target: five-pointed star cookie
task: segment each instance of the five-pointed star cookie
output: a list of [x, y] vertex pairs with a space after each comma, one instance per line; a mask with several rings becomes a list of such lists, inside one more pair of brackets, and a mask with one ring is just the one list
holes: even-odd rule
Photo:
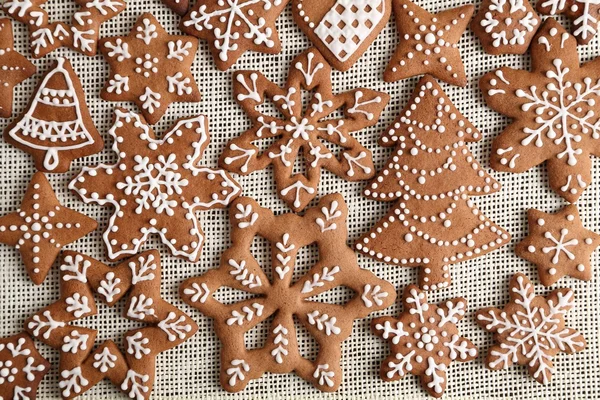
[[115, 165], [100, 165], [94, 168], [86, 167], [68, 186], [77, 192], [86, 203], [93, 202], [103, 205], [112, 205], [115, 209], [104, 236], [110, 259], [118, 259], [137, 253], [150, 234], [157, 233], [173, 254], [186, 258], [193, 262], [198, 261], [204, 238], [195, 211], [227, 206], [241, 192], [239, 187], [226, 171], [199, 166], [199, 162], [209, 142], [208, 121], [203, 115], [179, 120], [159, 141], [144, 119], [139, 115], [118, 107], [114, 124], [109, 133], [114, 139], [114, 150], [120, 158]]
[[494, 338], [499, 344], [492, 346], [488, 351], [485, 362], [488, 367], [493, 370], [508, 369], [512, 364], [525, 365], [530, 375], [538, 382], [544, 384], [549, 383], [554, 372], [553, 357], [562, 352], [570, 354], [581, 351], [586, 347], [586, 340], [577, 330], [567, 327], [565, 321], [565, 314], [575, 306], [573, 290], [567, 288], [554, 290], [545, 297], [535, 295], [533, 285], [525, 275], [518, 273], [511, 278], [509, 286], [510, 300], [503, 309], [492, 307], [482, 309], [476, 312], [476, 322], [487, 331], [495, 333]]
[[[151, 395], [155, 379], [161, 379], [155, 373], [156, 356], [162, 352], [174, 348], [189, 339], [197, 330], [197, 326], [190, 317], [161, 297], [161, 266], [159, 252], [154, 250], [138, 254], [114, 267], [110, 267], [88, 256], [72, 251], [64, 253], [60, 281], [60, 299], [41, 310], [25, 321], [25, 329], [35, 338], [60, 351], [60, 361], [58, 365], [60, 376], [58, 384], [63, 399], [71, 399], [81, 395], [106, 377], [132, 399], [147, 400]], [[111, 340], [107, 340], [94, 347], [100, 332], [82, 325], [87, 317], [98, 314], [97, 299], [111, 307], [121, 299], [126, 299], [123, 316], [132, 321], [144, 324], [140, 328], [128, 330], [124, 333], [122, 347]], [[104, 317], [102, 326], [119, 328], [119, 324]], [[76, 325], [71, 325], [72, 321], [81, 321]], [[177, 362], [176, 356], [168, 362]]]
[[543, 24], [531, 43], [532, 71], [526, 71], [505, 67], [489, 72], [480, 79], [480, 86], [485, 100], [490, 108], [514, 120], [493, 142], [490, 164], [495, 170], [515, 173], [524, 172], [535, 166], [546, 162], [549, 184], [555, 192], [570, 202], [575, 202], [592, 181], [590, 155], [600, 156], [600, 57], [580, 65], [576, 41], [555, 19], [549, 18]]
[[515, 247], [515, 251], [521, 257], [537, 265], [540, 279], [545, 286], [550, 286], [566, 275], [585, 280], [589, 280], [593, 277], [590, 262], [591, 255], [600, 244], [600, 235], [599, 235], [583, 227], [576, 205], [569, 205], [555, 214], [549, 214], [531, 208], [528, 213], [529, 235]]
[[400, 33], [400, 42], [384, 74], [384, 81], [391, 82], [423, 74], [430, 74], [438, 79], [454, 85], [465, 86], [467, 82], [466, 76], [458, 47], [458, 43], [469, 22], [474, 10], [474, 5], [467, 5], [441, 12], [437, 14], [432, 14], [408, 0], [394, 0], [393, 5], [396, 18], [396, 25]]
[[198, 46], [198, 39], [184, 35], [169, 35], [151, 13], [144, 13], [139, 18], [127, 36], [103, 38], [100, 42], [100, 49], [110, 66], [110, 75], [100, 95], [104, 99], [110, 101], [132, 101], [139, 106], [145, 119], [151, 124], [156, 124], [165, 113], [170, 104], [174, 102], [198, 102], [201, 98], [191, 68]]
[[45, 375], [49, 370], [50, 364], [38, 352], [32, 339], [25, 332], [20, 334], [0, 339], [0, 399], [29, 400], [34, 400], [36, 397], [38, 385]]
[[180, 27], [182, 31], [189, 34], [208, 41], [215, 64], [221, 70], [226, 70], [230, 67], [248, 50], [271, 54], [276, 54], [280, 52], [281, 46], [276, 29], [275, 22], [287, 4], [289, 0], [203, 0], [196, 3], [181, 21]]
[[100, 34], [100, 25], [125, 10], [126, 4], [124, 0], [74, 0], [75, 5], [70, 24], [59, 21], [52, 21], [47, 11], [42, 6], [49, 0], [5, 0], [3, 6], [4, 11], [14, 19], [24, 23], [29, 27], [31, 49], [33, 58], [40, 58], [60, 47], [68, 47], [89, 56], [96, 55], [98, 41]]
[[61, 206], [44, 174], [38, 171], [33, 177], [28, 187], [20, 207], [16, 212], [0, 217], [0, 242], [13, 246], [20, 251], [27, 272], [34, 283], [38, 285], [42, 283], [60, 251], [62, 247], [75, 241], [93, 231], [98, 226], [96, 221], [78, 212]]
[[0, 117], [7, 118], [12, 114], [13, 98], [13, 91], [14, 87], [34, 74], [36, 70], [35, 66], [25, 57], [16, 51], [13, 46], [14, 44], [12, 25], [9, 19], [4, 18], [0, 20], [0, 65], [1, 71], [0, 82]]

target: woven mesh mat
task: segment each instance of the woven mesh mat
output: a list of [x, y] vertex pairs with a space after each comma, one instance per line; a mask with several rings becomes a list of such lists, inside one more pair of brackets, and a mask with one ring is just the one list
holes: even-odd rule
[[[529, 377], [524, 367], [514, 367], [497, 373], [484, 368], [483, 357], [492, 342], [491, 335], [475, 325], [472, 312], [484, 306], [502, 306], [508, 299], [508, 278], [517, 271], [525, 272], [536, 284], [537, 293], [545, 294], [547, 290], [538, 283], [536, 267], [514, 255], [514, 246], [526, 233], [526, 209], [533, 207], [549, 212], [562, 207], [566, 203], [548, 189], [546, 169], [537, 167], [521, 175], [493, 173], [503, 186], [502, 192], [474, 199], [480, 209], [494, 221], [512, 232], [513, 243], [489, 255], [452, 266], [453, 286], [430, 294], [430, 301], [435, 302], [462, 295], [469, 301], [469, 312], [460, 325], [463, 334], [480, 348], [481, 356], [473, 362], [452, 364], [449, 371], [448, 398], [532, 398], [600, 398], [600, 306], [600, 271], [597, 253], [592, 261], [596, 268], [592, 282], [562, 279], [558, 286], [571, 286], [577, 294], [576, 308], [567, 315], [567, 323], [582, 332], [588, 343], [586, 351], [570, 356], [560, 355], [555, 358], [557, 370], [550, 384], [542, 386]], [[220, 255], [229, 244], [229, 225], [226, 210], [203, 213], [201, 220], [207, 239], [200, 263], [194, 264], [173, 258], [155, 237], [146, 244], [145, 249], [155, 247], [161, 250], [163, 266], [162, 296], [188, 313], [199, 323], [200, 331], [184, 344], [158, 356], [153, 399], [230, 398], [391, 398], [408, 399], [427, 398], [416, 377], [410, 376], [399, 382], [385, 383], [378, 376], [380, 363], [388, 353], [388, 345], [369, 331], [370, 318], [355, 322], [352, 336], [343, 343], [342, 364], [345, 379], [336, 394], [323, 394], [296, 376], [267, 374], [261, 379], [252, 381], [242, 393], [227, 394], [218, 383], [220, 344], [213, 331], [212, 321], [184, 304], [177, 296], [178, 285], [188, 277], [201, 274], [218, 265]], [[231, 72], [236, 69], [258, 69], [279, 85], [285, 81], [290, 60], [311, 45], [294, 23], [289, 5], [277, 23], [284, 50], [279, 56], [247, 52], [230, 71], [220, 72], [214, 66], [206, 42], [201, 42], [193, 69], [204, 99], [198, 104], [173, 104], [155, 128], [159, 135], [180, 117], [201, 113], [209, 117], [212, 140], [204, 158], [205, 165], [214, 166], [227, 141], [249, 127], [250, 122], [232, 98]], [[115, 161], [107, 134], [115, 104], [100, 100], [99, 93], [108, 75], [108, 67], [102, 56], [86, 57], [69, 50], [61, 49], [36, 62], [38, 73], [15, 89], [15, 114], [23, 110], [37, 83], [56, 55], [68, 57], [82, 80], [93, 119], [108, 142], [103, 153], [74, 162], [70, 173], [49, 176], [61, 203], [99, 220], [99, 230], [67, 247], [106, 261], [101, 234], [106, 226], [110, 211], [103, 207], [85, 204], [67, 189], [67, 183], [83, 165]], [[413, 90], [417, 78], [387, 84], [382, 81], [382, 73], [396, 46], [398, 34], [392, 20], [350, 72], [333, 74], [333, 91], [342, 91], [361, 86], [388, 92], [392, 99], [378, 124], [356, 135], [374, 154], [376, 166], [381, 168], [392, 150], [377, 146], [377, 138], [401, 110]], [[508, 123], [507, 119], [485, 107], [477, 82], [482, 74], [500, 66], [529, 69], [530, 56], [488, 56], [469, 29], [462, 38], [460, 46], [469, 81], [466, 89], [441, 84], [459, 110], [483, 132], [484, 140], [469, 146], [482, 165], [487, 169], [491, 142]], [[43, 285], [36, 287], [27, 278], [17, 250], [1, 244], [0, 293], [1, 337], [21, 332], [26, 317], [59, 298], [59, 269], [54, 267]], [[391, 205], [366, 199], [361, 195], [365, 182], [349, 183], [324, 172], [320, 187], [320, 194], [341, 192], [349, 205], [349, 241], [354, 241], [387, 211]], [[18, 207], [35, 167], [28, 155], [0, 140], [0, 214], [10, 213]], [[125, 11], [102, 26], [101, 36], [126, 35], [141, 12], [151, 11], [171, 34], [178, 32], [179, 18], [157, 0], [130, 0]], [[290, 212], [276, 195], [271, 168], [239, 179], [245, 193], [276, 212]], [[137, 325], [120, 316], [123, 309], [99, 305], [99, 315], [82, 320], [85, 325], [100, 331], [97, 342], [113, 337], [120, 344], [124, 332]], [[600, 216], [597, 211], [600, 192], [600, 161], [594, 161], [594, 182], [578, 202], [584, 225], [600, 233]], [[401, 291], [407, 284], [416, 282], [416, 269], [392, 267], [358, 255], [359, 263], [393, 284]], [[41, 351], [54, 366], [40, 386], [39, 399], [58, 398], [58, 352], [38, 343]], [[69, 21], [75, 2], [50, 0], [46, 7], [55, 20]], [[80, 398], [125, 398], [110, 382], [103, 381]], [[260, 325], [247, 334], [247, 347], [258, 347], [264, 343], [268, 326]], [[16, 48], [24, 54], [30, 53], [24, 24], [14, 23]], [[300, 330], [301, 352], [308, 357], [315, 355], [318, 350], [314, 341]], [[419, 0], [419, 5], [437, 11], [458, 5], [450, 0]], [[306, 271], [317, 257], [314, 247], [300, 253], [298, 267]], [[584, 62], [598, 54], [598, 42], [596, 38], [590, 45], [578, 47]], [[264, 243], [256, 242], [257, 259], [267, 262], [268, 250]], [[223, 292], [217, 294], [222, 301], [240, 300], [239, 294]], [[341, 301], [347, 294], [339, 290], [324, 297], [329, 301]], [[379, 314], [397, 314], [396, 305]], [[0, 122], [0, 129], [4, 129], [9, 120]], [[136, 110], [134, 104], [118, 104]]]

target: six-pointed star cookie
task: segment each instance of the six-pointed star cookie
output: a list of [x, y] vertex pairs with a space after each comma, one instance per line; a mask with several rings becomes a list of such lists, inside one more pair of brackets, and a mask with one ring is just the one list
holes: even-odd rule
[[95, 202], [102, 205], [112, 205], [115, 209], [104, 236], [110, 259], [117, 259], [137, 253], [149, 234], [157, 232], [174, 255], [186, 258], [193, 262], [198, 261], [204, 238], [195, 212], [225, 206], [241, 192], [236, 182], [223, 170], [203, 167], [198, 164], [209, 142], [208, 123], [206, 117], [200, 116], [179, 120], [159, 141], [142, 116], [118, 107], [114, 124], [109, 133], [114, 139], [114, 150], [120, 158], [115, 165], [100, 165], [94, 168], [86, 167], [68, 186], [74, 190], [87, 202]]
[[26, 333], [22, 333], [9, 337], [0, 339], [0, 399], [32, 400], [36, 398], [37, 389], [40, 382], [49, 369], [50, 365], [39, 353], [35, 347], [33, 340]]
[[248, 50], [256, 51], [275, 55], [281, 51], [281, 46], [276, 29], [275, 22], [287, 4], [289, 0], [205, 0], [197, 2], [181, 21], [180, 27], [182, 31], [208, 41], [215, 64], [221, 70], [226, 70], [230, 67]]
[[400, 42], [389, 64], [384, 73], [384, 81], [391, 82], [423, 74], [430, 74], [438, 79], [454, 85], [465, 86], [467, 79], [458, 47], [458, 43], [469, 22], [474, 10], [474, 5], [468, 5], [444, 11], [437, 14], [432, 14], [408, 0], [394, 0], [393, 5], [396, 18], [396, 25], [400, 33]]
[[63, 246], [73, 242], [93, 231], [97, 226], [97, 222], [90, 218], [73, 210], [61, 206], [44, 174], [38, 171], [33, 177], [28, 187], [20, 207], [16, 212], [0, 217], [0, 242], [13, 246], [20, 251], [27, 272], [34, 283], [38, 285], [42, 283]]
[[525, 171], [547, 161], [549, 183], [553, 190], [569, 202], [575, 202], [592, 180], [590, 155], [600, 155], [600, 57], [580, 66], [576, 40], [555, 19], [549, 18], [544, 23], [533, 40], [530, 48], [532, 56], [532, 72], [504, 67], [488, 73], [481, 78], [480, 85], [486, 103], [493, 109], [513, 119], [512, 123], [494, 140], [492, 147], [491, 166], [496, 170], [516, 173]]
[[582, 351], [586, 346], [586, 341], [579, 332], [566, 326], [565, 314], [575, 306], [573, 290], [567, 288], [554, 290], [545, 297], [536, 296], [530, 280], [524, 274], [518, 273], [511, 278], [509, 286], [510, 302], [502, 309], [490, 307], [479, 310], [476, 314], [476, 322], [488, 331], [495, 333], [494, 338], [499, 344], [491, 347], [488, 351], [485, 363], [492, 370], [506, 369], [514, 364], [526, 365], [530, 375], [540, 383], [547, 384], [551, 379], [554, 369], [552, 358], [560, 352], [571, 353]]
[[201, 98], [191, 68], [198, 46], [198, 39], [184, 35], [169, 35], [151, 13], [144, 13], [139, 17], [128, 36], [103, 38], [100, 42], [100, 49], [110, 66], [110, 75], [100, 95], [104, 99], [110, 101], [132, 101], [139, 106], [145, 119], [151, 124], [158, 122], [172, 102], [198, 102]]
[[0, 117], [7, 118], [12, 114], [13, 98], [13, 88], [17, 85], [34, 74], [36, 70], [35, 66], [25, 57], [16, 51], [13, 46], [14, 44], [12, 25], [9, 19], [4, 18], [0, 20], [0, 67], [1, 71], [0, 80]]
[[548, 214], [531, 208], [528, 213], [529, 235], [515, 247], [515, 251], [521, 257], [537, 265], [540, 279], [545, 286], [550, 286], [566, 275], [585, 280], [589, 280], [593, 277], [590, 262], [591, 255], [600, 244], [600, 235], [584, 228], [577, 209], [576, 205], [569, 205], [555, 214]]
[[[61, 299], [41, 310], [25, 321], [25, 329], [33, 336], [47, 345], [60, 350], [60, 376], [58, 385], [65, 400], [79, 396], [106, 377], [134, 400], [146, 400], [150, 397], [155, 378], [156, 357], [160, 353], [175, 347], [189, 339], [197, 330], [197, 326], [191, 318], [161, 297], [161, 269], [159, 252], [154, 250], [142, 253], [125, 261], [114, 267], [108, 266], [92, 258], [76, 252], [65, 252], [61, 269], [60, 287]], [[123, 336], [123, 351], [113, 340], [108, 340], [93, 348], [99, 331], [80, 325], [69, 324], [98, 313], [94, 295], [110, 307], [123, 298], [127, 299], [123, 314], [127, 319], [145, 324], [141, 328], [128, 330]], [[105, 319], [105, 326], [116, 325]]]
[[409, 285], [404, 289], [403, 300], [404, 310], [398, 318], [390, 317], [381, 317], [373, 320], [371, 326], [374, 332], [390, 342], [391, 350], [393, 354], [384, 360], [380, 371], [382, 379], [386, 381], [393, 381], [401, 379], [409, 373], [420, 376], [423, 388], [432, 396], [438, 398], [442, 396], [447, 386], [447, 368], [454, 361], [466, 362], [474, 359], [478, 353], [477, 349], [472, 342], [459, 334], [457, 324], [465, 315], [467, 308], [467, 301], [463, 298], [457, 298], [446, 301], [438, 306], [427, 303], [427, 296], [415, 285]]
[[63, 22], [51, 22], [48, 12], [42, 6], [49, 0], [6, 0], [3, 5], [4, 11], [14, 19], [28, 25], [30, 34], [30, 44], [34, 58], [40, 58], [62, 46], [68, 47], [91, 57], [96, 54], [101, 24], [117, 15], [125, 9], [126, 5], [125, 0], [75, 0], [78, 6], [73, 8], [77, 10], [72, 16], [71, 25]]

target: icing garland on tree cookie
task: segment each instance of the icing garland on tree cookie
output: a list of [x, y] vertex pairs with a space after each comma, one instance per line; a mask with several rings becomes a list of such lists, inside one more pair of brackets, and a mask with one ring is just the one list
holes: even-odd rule
[[486, 74], [480, 79], [480, 86], [487, 104], [493, 109], [515, 120], [494, 140], [492, 148], [491, 166], [498, 171], [523, 172], [546, 161], [551, 189], [570, 202], [575, 202], [592, 180], [590, 155], [600, 155], [598, 144], [600, 137], [600, 74], [598, 58], [580, 66], [576, 39], [566, 32], [558, 22], [549, 17], [542, 26], [531, 44], [532, 62], [532, 72], [504, 67]]
[[[220, 266], [199, 277], [188, 279], [179, 288], [184, 301], [214, 319], [215, 331], [221, 342], [221, 384], [228, 391], [236, 392], [242, 390], [251, 379], [257, 379], [266, 372], [283, 373], [294, 372], [323, 391], [335, 391], [342, 382], [342, 370], [340, 364], [341, 344], [352, 332], [353, 321], [392, 304], [395, 299], [395, 291], [392, 285], [358, 266], [355, 253], [346, 245], [347, 235], [346, 220], [348, 211], [341, 194], [323, 196], [316, 207], [308, 209], [304, 216], [293, 214], [274, 215], [270, 210], [261, 207], [250, 198], [239, 198], [230, 207], [231, 234], [232, 246], [223, 253]], [[314, 243], [319, 247], [319, 260], [308, 272], [293, 282], [296, 257], [301, 248]], [[318, 343], [319, 351], [314, 362], [301, 355], [294, 321], [295, 317]], [[270, 242], [272, 251], [272, 277], [264, 273], [268, 266], [261, 266], [251, 253], [252, 242], [257, 235]], [[265, 346], [255, 349], [245, 348], [244, 335], [253, 328], [274, 315]], [[327, 303], [313, 297], [341, 286], [348, 287], [356, 293], [345, 305]], [[231, 304], [223, 304], [212, 296], [222, 286], [257, 295], [251, 299]]]
[[576, 205], [568, 205], [555, 214], [549, 214], [531, 208], [528, 213], [529, 234], [516, 246], [515, 251], [517, 255], [537, 265], [540, 281], [546, 286], [551, 286], [564, 276], [568, 275], [583, 280], [591, 280], [593, 275], [590, 260], [592, 254], [600, 244], [600, 235], [584, 228], [577, 209]]
[[89, 56], [96, 55], [100, 27], [102, 23], [114, 17], [125, 9], [126, 3], [122, 0], [74, 0], [79, 7], [73, 15], [70, 25], [63, 22], [51, 22], [47, 11], [42, 7], [49, 0], [6, 0], [3, 5], [4, 11], [14, 19], [26, 24], [29, 28], [32, 53], [33, 58], [40, 58], [60, 47], [68, 47]]
[[[186, 341], [197, 331], [197, 325], [186, 314], [161, 298], [161, 275], [160, 256], [158, 251], [148, 251], [137, 255], [113, 268], [78, 252], [64, 252], [60, 281], [61, 299], [39, 311], [25, 322], [25, 328], [33, 337], [60, 351], [60, 371], [59, 386], [63, 399], [69, 399], [81, 395], [104, 378], [108, 378], [132, 399], [143, 400], [150, 397], [155, 378], [155, 364], [157, 355]], [[94, 294], [110, 307], [126, 296], [125, 317], [146, 324], [143, 328], [127, 331], [124, 335], [124, 352], [110, 339], [93, 349], [98, 331], [79, 325], [73, 325], [69, 323], [97, 314]]]
[[182, 19], [179, 28], [186, 33], [207, 40], [216, 66], [221, 70], [226, 70], [234, 64], [248, 50], [271, 54], [278, 54], [281, 50], [281, 46], [276, 29], [275, 21], [290, 0], [205, 0], [198, 1]]
[[500, 186], [479, 164], [469, 149], [467, 143], [481, 141], [481, 134], [456, 108], [431, 76], [425, 76], [418, 83], [409, 102], [392, 125], [380, 138], [380, 145], [388, 147], [395, 146], [395, 151], [384, 168], [365, 189], [365, 195], [379, 201], [398, 201], [390, 211], [356, 242], [356, 248], [375, 259], [400, 266], [420, 267], [419, 285], [426, 290], [443, 288], [451, 284], [449, 265], [481, 256], [510, 242], [510, 235], [480, 212], [469, 196], [480, 196], [498, 191]]
[[397, 318], [391, 317], [383, 317], [375, 318], [371, 324], [372, 330], [378, 335], [389, 341], [392, 354], [383, 361], [380, 372], [383, 380], [388, 381], [394, 381], [402, 379], [409, 373], [420, 377], [423, 388], [432, 396], [438, 398], [442, 396], [447, 386], [447, 370], [450, 364], [454, 361], [466, 362], [475, 359], [478, 353], [477, 349], [471, 341], [461, 336], [456, 325], [466, 315], [467, 303], [464, 298], [456, 298], [445, 302], [438, 306], [427, 303], [427, 296], [414, 285], [410, 285], [405, 288], [403, 296], [404, 311]]
[[[386, 93], [360, 88], [334, 95], [331, 86], [331, 69], [317, 49], [308, 49], [293, 60], [284, 89], [275, 85], [258, 71], [240, 71], [234, 77], [234, 96], [253, 123], [253, 127], [228, 143], [219, 161], [219, 165], [227, 170], [245, 175], [273, 164], [278, 195], [295, 211], [301, 211], [316, 196], [322, 167], [349, 181], [365, 180], [373, 176], [374, 170], [371, 152], [358, 142], [351, 134], [377, 123], [379, 117], [389, 98]], [[273, 116], [258, 109], [260, 105], [271, 101], [280, 112], [280, 116]], [[302, 161], [301, 153], [304, 157], [306, 173], [294, 173], [294, 165], [297, 160]], [[314, 93], [304, 111], [302, 101], [303, 91]], [[324, 142], [329, 142], [342, 148], [338, 155], [330, 151]], [[255, 142], [276, 140], [263, 152]], [[327, 118], [338, 111], [344, 114], [337, 118]]]
[[12, 213], [0, 217], [0, 242], [13, 246], [20, 252], [26, 271], [33, 282], [38, 285], [43, 282], [59, 253], [62, 247], [76, 241], [96, 229], [97, 225], [96, 221], [74, 210], [61, 206], [44, 174], [38, 171], [32, 178], [18, 210]]
[[151, 124], [158, 122], [172, 102], [200, 102], [200, 95], [191, 68], [197, 51], [198, 39], [185, 35], [169, 35], [151, 13], [145, 13], [140, 15], [128, 35], [104, 38], [100, 42], [100, 49], [110, 66], [110, 74], [100, 95], [106, 101], [133, 101], [140, 109], [146, 120]]
[[32, 339], [25, 332], [20, 334], [0, 339], [0, 398], [7, 399], [23, 400], [28, 399], [34, 400], [37, 396], [37, 391], [38, 385], [50, 368], [50, 364], [38, 352]]
[[544, 297], [535, 295], [533, 286], [525, 275], [518, 273], [511, 278], [509, 286], [510, 300], [503, 309], [487, 308], [477, 311], [476, 316], [477, 323], [488, 331], [495, 333], [494, 338], [499, 344], [492, 346], [489, 350], [485, 361], [488, 368], [495, 370], [505, 369], [514, 364], [526, 365], [529, 373], [538, 383], [546, 384], [550, 382], [554, 369], [552, 358], [560, 352], [571, 354], [585, 349], [586, 343], [582, 335], [574, 329], [567, 327], [564, 318], [566, 313], [574, 307], [574, 292], [570, 289], [556, 289]]
[[196, 212], [225, 206], [241, 192], [240, 186], [224, 171], [200, 166], [199, 162], [209, 142], [208, 121], [203, 115], [177, 121], [171, 129], [159, 141], [150, 127], [140, 115], [118, 107], [115, 111], [115, 122], [109, 133], [114, 139], [113, 149], [120, 159], [113, 165], [100, 164], [96, 167], [85, 167], [77, 177], [69, 184], [69, 188], [76, 191], [86, 203], [94, 202], [103, 205], [112, 205], [115, 209], [103, 236], [110, 259], [118, 259], [137, 253], [150, 234], [157, 233], [173, 254], [194, 262], [198, 261], [204, 239]]

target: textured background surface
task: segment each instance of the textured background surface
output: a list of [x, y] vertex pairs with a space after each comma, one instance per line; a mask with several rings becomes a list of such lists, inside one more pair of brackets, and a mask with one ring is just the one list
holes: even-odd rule
[[[453, 286], [430, 295], [430, 300], [435, 302], [462, 295], [469, 301], [469, 313], [461, 323], [462, 333], [477, 345], [482, 355], [473, 362], [452, 364], [449, 373], [448, 398], [598, 398], [600, 380], [599, 323], [600, 271], [597, 253], [592, 261], [596, 268], [592, 282], [581, 282], [569, 278], [559, 281], [558, 287], [571, 286], [576, 292], [576, 308], [567, 315], [567, 323], [582, 332], [588, 341], [588, 349], [573, 356], [558, 355], [555, 360], [557, 370], [551, 383], [543, 387], [528, 376], [524, 367], [513, 367], [506, 371], [493, 372], [484, 368], [483, 357], [491, 343], [491, 336], [473, 323], [473, 311], [484, 306], [502, 306], [508, 299], [508, 277], [519, 270], [534, 280], [538, 294], [548, 291], [538, 283], [536, 267], [514, 255], [513, 246], [527, 233], [525, 211], [532, 206], [547, 212], [561, 208], [565, 202], [548, 189], [545, 167], [537, 167], [521, 175], [492, 173], [503, 185], [502, 192], [475, 199], [483, 212], [514, 235], [512, 243], [487, 256], [452, 266]], [[426, 398], [418, 380], [411, 376], [400, 382], [384, 383], [378, 376], [379, 363], [389, 353], [387, 344], [369, 332], [369, 318], [355, 322], [353, 335], [344, 343], [342, 363], [345, 379], [337, 394], [324, 395], [294, 375], [268, 375], [250, 383], [244, 392], [230, 396], [220, 388], [218, 381], [220, 345], [212, 330], [212, 321], [185, 305], [177, 296], [177, 286], [186, 278], [216, 267], [221, 253], [229, 245], [227, 211], [221, 210], [204, 213], [201, 220], [207, 239], [201, 261], [195, 265], [172, 257], [157, 240], [150, 240], [145, 248], [156, 247], [161, 250], [163, 265], [163, 297], [190, 313], [200, 326], [198, 334], [181, 346], [159, 356], [153, 399], [214, 398], [274, 398], [278, 397], [317, 398]], [[230, 71], [220, 72], [213, 65], [206, 42], [202, 42], [193, 68], [203, 99], [200, 104], [174, 104], [154, 129], [160, 134], [179, 117], [202, 113], [209, 117], [212, 141], [205, 155], [205, 165], [214, 166], [227, 141], [249, 127], [249, 121], [234, 101], [231, 92], [232, 71], [238, 69], [258, 69], [278, 84], [284, 83], [290, 60], [309, 46], [309, 42], [293, 22], [289, 5], [277, 23], [283, 46], [283, 54], [270, 56], [248, 52]], [[396, 25], [392, 20], [367, 52], [349, 72], [333, 74], [333, 91], [342, 91], [361, 86], [388, 92], [392, 99], [377, 126], [359, 133], [357, 137], [373, 152], [377, 168], [381, 168], [392, 150], [378, 147], [376, 139], [402, 109], [418, 78], [387, 84], [381, 80], [383, 71], [397, 44]], [[485, 106], [476, 83], [481, 75], [498, 66], [529, 68], [530, 56], [487, 56], [469, 28], [459, 43], [470, 82], [465, 89], [441, 84], [461, 112], [482, 131], [484, 139], [470, 147], [481, 164], [487, 169], [491, 141], [509, 122]], [[0, 293], [1, 337], [19, 333], [26, 317], [59, 298], [58, 267], [54, 267], [43, 285], [36, 287], [28, 280], [16, 249], [0, 244]], [[99, 92], [108, 74], [107, 64], [101, 56], [89, 58], [62, 48], [35, 63], [39, 73], [15, 89], [15, 114], [22, 111], [41, 76], [56, 55], [69, 57], [85, 88], [89, 107], [97, 127], [106, 138], [116, 104], [100, 100]], [[98, 220], [101, 228], [69, 247], [106, 261], [101, 235], [110, 213], [109, 209], [93, 205], [86, 206], [65, 187], [82, 165], [116, 161], [108, 142], [101, 154], [76, 161], [68, 174], [49, 176], [60, 201]], [[361, 195], [365, 183], [348, 183], [324, 172], [319, 193], [342, 192], [349, 206], [349, 241], [354, 241], [388, 210], [391, 205], [368, 200]], [[0, 214], [17, 209], [34, 168], [28, 155], [0, 141]], [[177, 33], [178, 17], [156, 0], [131, 0], [123, 13], [102, 26], [101, 36], [126, 35], [141, 12], [151, 11], [170, 33]], [[289, 212], [275, 194], [272, 171], [268, 169], [239, 179], [247, 195], [278, 212]], [[120, 344], [123, 333], [133, 324], [120, 316], [122, 309], [99, 306], [99, 315], [78, 322], [101, 331], [97, 341], [113, 338]], [[588, 228], [600, 232], [598, 209], [600, 162], [595, 160], [593, 174], [595, 181], [578, 202], [583, 221]], [[407, 284], [416, 282], [416, 269], [399, 269], [358, 255], [359, 263], [395, 285], [401, 291]], [[57, 381], [58, 352], [39, 344], [41, 351], [55, 366], [40, 386], [39, 399], [58, 398]], [[68, 21], [75, 5], [71, 0], [51, 1], [45, 6], [54, 19]], [[110, 382], [104, 380], [81, 398], [125, 398]], [[27, 36], [23, 24], [14, 23], [16, 48], [29, 56]], [[259, 326], [247, 335], [248, 347], [260, 346], [266, 336], [266, 326]], [[459, 4], [449, 1], [420, 0], [419, 5], [438, 11]], [[595, 38], [589, 46], [579, 47], [581, 59], [586, 61], [598, 54], [598, 42]], [[299, 254], [298, 268], [307, 267], [317, 259], [313, 248]], [[316, 354], [316, 344], [304, 335], [303, 352], [308, 356]], [[238, 295], [220, 292], [218, 298], [229, 301], [239, 299]], [[266, 254], [264, 246], [257, 245], [258, 260]], [[330, 296], [330, 301], [340, 300], [344, 293], [338, 292]], [[397, 314], [396, 305], [379, 314]], [[0, 121], [0, 129], [4, 129], [7, 121]], [[121, 104], [135, 110], [134, 104]]]

